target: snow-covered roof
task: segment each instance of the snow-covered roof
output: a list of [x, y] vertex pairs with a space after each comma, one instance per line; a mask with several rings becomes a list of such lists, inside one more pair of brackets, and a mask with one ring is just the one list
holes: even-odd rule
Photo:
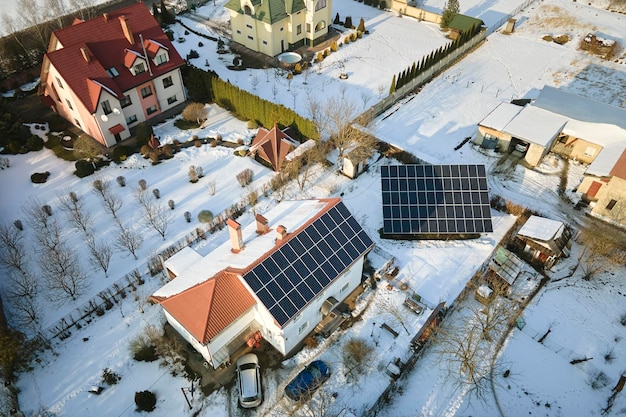
[[527, 105], [505, 127], [504, 131], [514, 137], [543, 146], [548, 146], [552, 141], [562, 130], [567, 121], [567, 118], [546, 110], [531, 105]]
[[[229, 239], [209, 254], [203, 257], [183, 270], [178, 276], [153, 294], [156, 297], [169, 297], [179, 293], [193, 286], [201, 283], [228, 267], [239, 269], [245, 269], [275, 247], [276, 228], [279, 224], [285, 227], [289, 233], [294, 232], [321, 213], [328, 204], [326, 200], [301, 200], [297, 201], [283, 201], [262, 216], [268, 219], [271, 228], [269, 233], [258, 235], [255, 222], [241, 228], [245, 249], [234, 253]], [[226, 229], [221, 233], [227, 233]]]
[[626, 109], [614, 106], [582, 96], [549, 86], [544, 86], [540, 93], [532, 105], [565, 116], [569, 118], [587, 122], [612, 124], [620, 127], [626, 130]]
[[519, 231], [518, 235], [542, 241], [547, 241], [556, 239], [560, 237], [564, 229], [564, 225], [562, 222], [549, 219], [533, 215], [526, 222]]
[[187, 246], [172, 256], [164, 262], [167, 269], [177, 276], [184, 271], [194, 264], [202, 259], [202, 255], [201, 255], [191, 247]]
[[520, 113], [523, 107], [506, 102], [501, 103], [484, 118], [479, 124], [479, 125], [497, 130], [502, 131], [511, 120]]

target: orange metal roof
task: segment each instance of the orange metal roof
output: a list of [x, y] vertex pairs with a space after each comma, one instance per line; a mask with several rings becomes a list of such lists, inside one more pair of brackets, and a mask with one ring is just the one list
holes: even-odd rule
[[239, 317], [255, 305], [255, 300], [241, 282], [236, 274], [225, 271], [221, 271], [213, 277], [204, 282], [160, 302], [164, 309], [178, 320], [177, 321], [199, 341], [203, 344], [207, 344], [218, 334]]
[[259, 128], [257, 135], [253, 141], [249, 152], [256, 152], [264, 159], [270, 163], [275, 171], [280, 171], [283, 162], [286, 156], [293, 150], [294, 146], [293, 144], [294, 140], [275, 126], [270, 130]]

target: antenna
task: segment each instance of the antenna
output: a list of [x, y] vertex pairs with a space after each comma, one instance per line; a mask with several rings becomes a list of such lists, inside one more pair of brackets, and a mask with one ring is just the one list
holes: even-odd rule
[[100, 117], [103, 122], [107, 122], [108, 120], [108, 116], [104, 114], [103, 113]]
[[142, 47], [144, 53], [144, 57], [147, 63], [148, 68], [150, 76], [154, 76], [153, 75], [151, 68], [150, 61], [147, 55], [143, 38], [142, 34], [139, 34], [140, 39]]
[[112, 110], [114, 114], [118, 115], [120, 114], [120, 110], [117, 108], [113, 108]]

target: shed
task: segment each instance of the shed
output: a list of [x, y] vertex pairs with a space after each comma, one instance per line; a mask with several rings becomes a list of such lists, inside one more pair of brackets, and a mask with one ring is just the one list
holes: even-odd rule
[[454, 40], [458, 38], [463, 34], [467, 33], [471, 33], [473, 37], [473, 35], [479, 32], [484, 23], [482, 20], [462, 14], [458, 14], [453, 17], [449, 24], [447, 28], [451, 30], [449, 37]]
[[562, 256], [568, 257], [571, 246], [571, 233], [562, 222], [532, 215], [526, 222], [518, 232], [516, 238], [518, 242], [518, 246], [522, 249], [522, 255], [532, 263], [538, 263], [549, 269]]
[[524, 262], [514, 254], [502, 247], [498, 247], [496, 253], [490, 262], [486, 277], [489, 287], [497, 293], [504, 294], [509, 294], [512, 286], [523, 269]]

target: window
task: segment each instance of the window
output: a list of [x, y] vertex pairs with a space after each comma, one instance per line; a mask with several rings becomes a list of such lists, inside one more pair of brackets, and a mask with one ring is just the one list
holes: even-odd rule
[[176, 95], [173, 96], [168, 98], [167, 101], [168, 104], [172, 104], [176, 102], [177, 100], [177, 99]]
[[347, 283], [341, 288], [340, 292], [342, 293], [348, 289], [349, 287], [350, 282], [349, 284], [349, 282]]
[[65, 99], [67, 105], [69, 108], [69, 109], [73, 110], [73, 107], [71, 103], [67, 98], [66, 101]]
[[134, 73], [136, 75], [140, 74], [146, 71], [146, 68], [144, 63], [142, 62], [140, 62], [133, 67]]
[[595, 155], [596, 151], [595, 147], [587, 146], [583, 154], [586, 157], [592, 157]]
[[302, 25], [300, 24], [298, 25], [297, 26], [297, 30], [296, 28], [297, 35], [300, 35], [302, 32]]
[[136, 115], [132, 115], [127, 118], [126, 119], [126, 123], [129, 125], [133, 123], [137, 122], [137, 117]]
[[298, 330], [299, 334], [301, 334], [307, 330], [309, 326], [309, 322], [307, 321], [301, 325]]
[[316, 11], [318, 11], [326, 7], [326, 0], [320, 0], [316, 3], [315, 10]]
[[241, 31], [239, 30], [236, 31], [237, 34], [241, 34]]
[[250, 40], [251, 40], [255, 39], [251, 36], [248, 36], [249, 41]]
[[82, 128], [81, 124], [80, 123], [77, 119], [74, 119], [74, 121], [75, 125]]
[[60, 78], [59, 77], [55, 77], [56, 81], [58, 86], [63, 89], [63, 84]]
[[167, 88], [173, 85], [172, 76], [169, 76], [163, 79], [163, 87], [166, 88]]
[[150, 86], [146, 86], [141, 89], [141, 94], [143, 98], [144, 98], [148, 97], [152, 95], [152, 91]]
[[263, 45], [267, 45], [267, 41], [264, 40], [262, 41]]
[[608, 204], [607, 203], [606, 209], [610, 211], [611, 210], [613, 209], [617, 202], [615, 199], [611, 199]]
[[112, 109], [108, 100], [106, 100], [101, 103], [101, 105], [102, 109], [105, 115], [112, 113]]
[[244, 7], [244, 14], [247, 15], [251, 15], [252, 13], [251, 8], [247, 5], [245, 6]]
[[311, 33], [311, 24], [309, 23], [306, 24], [306, 29], [307, 33]]
[[284, 31], [284, 27], [281, 27], [280, 30], [281, 32]]
[[149, 115], [157, 111], [157, 106], [155, 105], [152, 106], [146, 109], [146, 113]]
[[115, 67], [112, 67], [106, 70], [106, 71], [110, 78], [115, 78], [113, 77], [119, 76], [119, 72], [117, 71]]
[[248, 29], [252, 29], [254, 27], [250, 26], [252, 25], [246, 24], [246, 26]]
[[167, 54], [163, 53], [156, 56], [156, 62], [157, 66], [165, 63], [169, 61], [168, 60]]
[[123, 109], [124, 108], [132, 104], [132, 102], [130, 98], [130, 96], [124, 96], [120, 101], [120, 105]]

